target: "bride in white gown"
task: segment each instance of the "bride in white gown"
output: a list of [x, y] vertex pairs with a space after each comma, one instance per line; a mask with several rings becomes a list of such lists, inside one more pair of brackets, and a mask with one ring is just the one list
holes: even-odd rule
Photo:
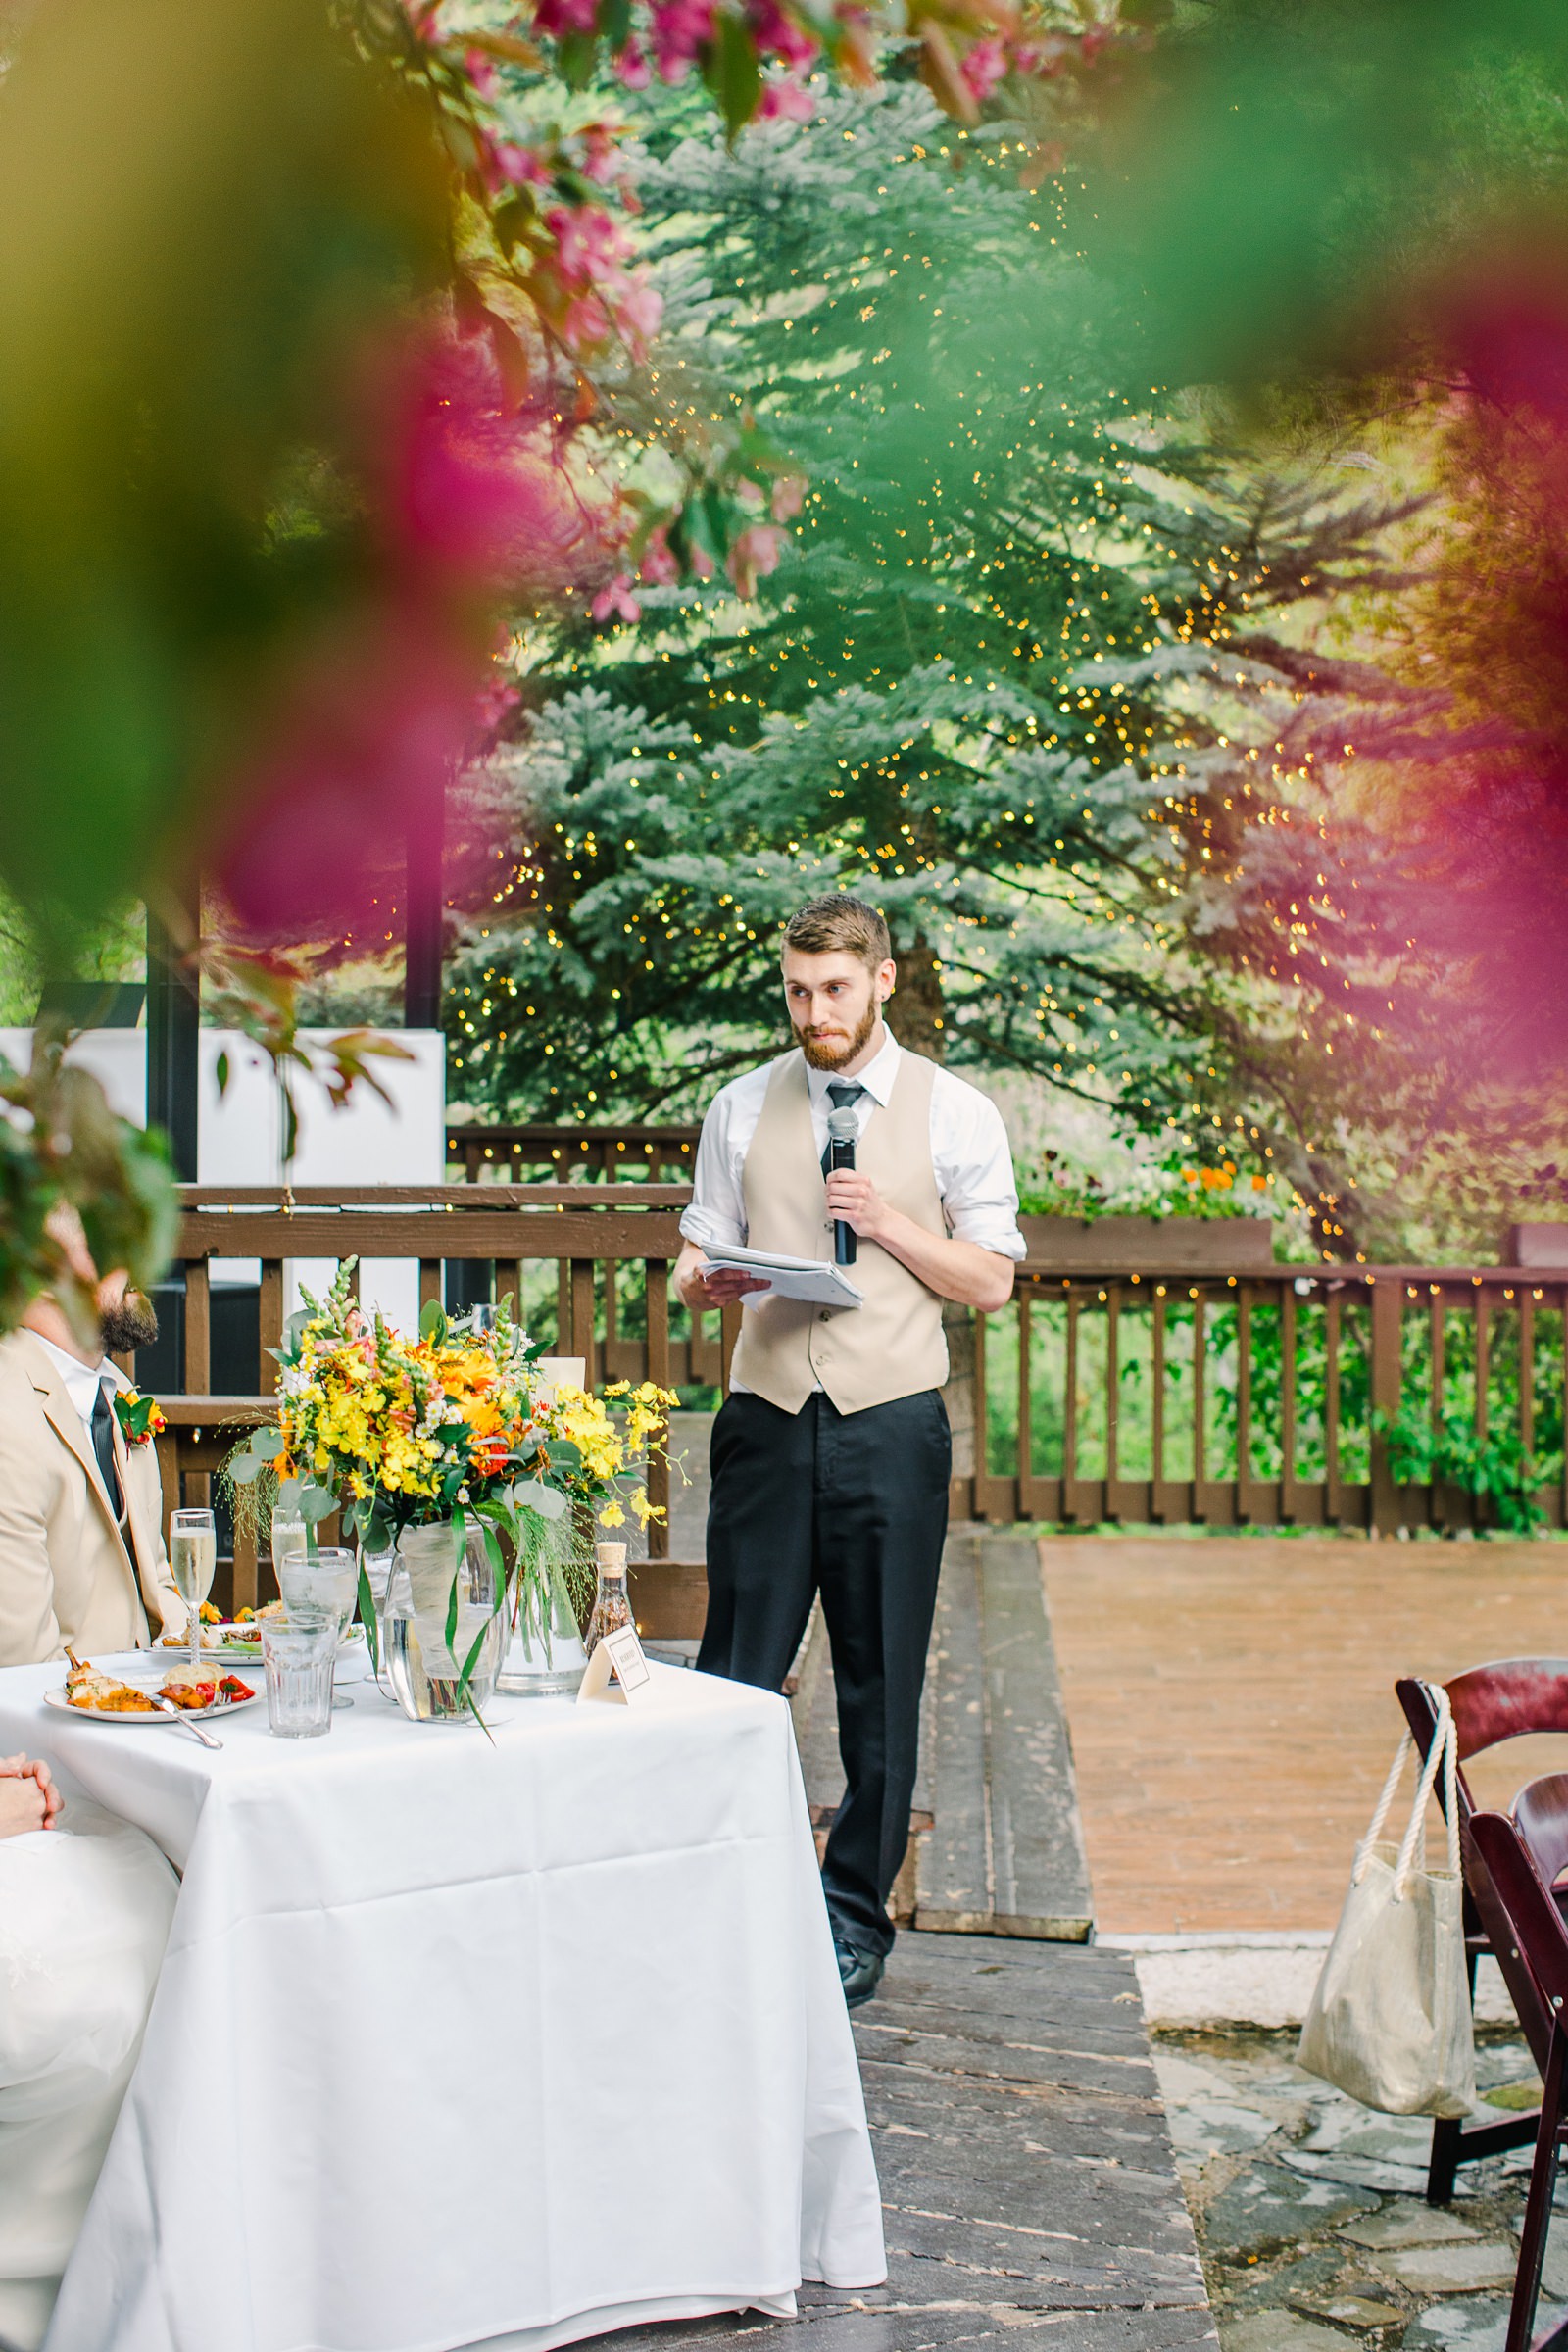
[[175, 1873], [146, 1835], [84, 1799], [72, 1799], [68, 1822], [46, 1766], [19, 1757], [0, 1759], [0, 2346], [34, 2352], [43, 2339], [64, 2269], [77, 2235], [137, 2054], [178, 1890]]

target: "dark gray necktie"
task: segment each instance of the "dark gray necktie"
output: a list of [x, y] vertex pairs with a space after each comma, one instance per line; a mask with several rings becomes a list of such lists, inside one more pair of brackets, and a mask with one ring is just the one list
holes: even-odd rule
[[[854, 1105], [866, 1091], [858, 1081], [834, 1081], [829, 1083], [826, 1091], [831, 1107], [835, 1110]], [[825, 1147], [821, 1158], [821, 1169], [824, 1179], [829, 1171], [831, 1145]]]
[[107, 1388], [100, 1382], [92, 1414], [91, 1429], [94, 1450], [110, 1502], [118, 1522], [123, 1514], [123, 1501], [114, 1449], [112, 1429], [113, 1415]]

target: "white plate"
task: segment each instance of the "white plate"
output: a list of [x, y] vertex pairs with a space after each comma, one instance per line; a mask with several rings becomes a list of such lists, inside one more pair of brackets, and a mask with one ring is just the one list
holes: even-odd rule
[[[172, 1725], [176, 1718], [157, 1708], [149, 1712], [119, 1713], [73, 1706], [63, 1686], [43, 1692], [43, 1703], [78, 1720], [92, 1720], [123, 1726]], [[262, 1692], [253, 1689], [247, 1698], [223, 1701], [211, 1707], [179, 1710], [181, 1717], [198, 1723], [228, 1715], [258, 1703]], [[149, 1683], [128, 1675], [117, 1677], [132, 1688], [150, 1692], [162, 1687], [163, 1676], [157, 1683]]]

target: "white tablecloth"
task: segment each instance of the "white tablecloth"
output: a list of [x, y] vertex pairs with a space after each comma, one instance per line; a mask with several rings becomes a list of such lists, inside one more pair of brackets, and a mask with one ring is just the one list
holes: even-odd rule
[[222, 1723], [223, 1752], [209, 1754], [174, 1728], [74, 1723], [40, 1704], [59, 1667], [0, 1672], [0, 1749], [44, 1752], [67, 1782], [148, 1830], [185, 1876], [142, 2053], [48, 2336], [48, 2352], [534, 2352], [613, 2327], [748, 2305], [787, 2312], [802, 2278], [856, 2288], [885, 2276], [879, 2196], [787, 1707], [768, 1693], [662, 1667], [645, 1708], [498, 1699], [492, 1747], [475, 1727], [411, 1726], [367, 1687], [323, 1740], [273, 1740], [262, 1706]]

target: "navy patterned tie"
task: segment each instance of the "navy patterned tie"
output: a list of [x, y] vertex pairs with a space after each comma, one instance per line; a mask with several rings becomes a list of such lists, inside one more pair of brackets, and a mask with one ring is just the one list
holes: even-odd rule
[[[832, 1108], [836, 1110], [855, 1104], [866, 1091], [858, 1081], [834, 1081], [829, 1083], [826, 1092]], [[821, 1159], [821, 1168], [824, 1179], [829, 1172], [831, 1144], [824, 1148]]]

